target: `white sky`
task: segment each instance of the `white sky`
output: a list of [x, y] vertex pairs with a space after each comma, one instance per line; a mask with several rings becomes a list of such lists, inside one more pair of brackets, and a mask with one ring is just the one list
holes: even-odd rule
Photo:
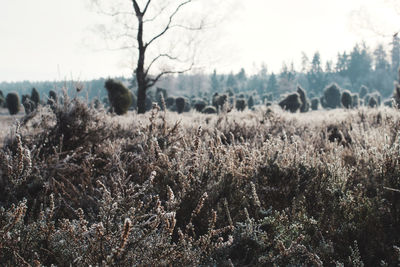
[[[279, 72], [283, 61], [289, 63], [294, 61], [296, 67], [300, 68], [302, 50], [311, 58], [315, 51], [320, 51], [323, 61], [330, 59], [334, 60], [338, 52], [349, 51], [356, 43], [365, 40], [373, 49], [378, 41], [387, 46], [390, 42], [390, 35], [400, 29], [400, 17], [381, 0], [247, 0], [241, 2], [240, 7], [231, 18], [227, 19], [219, 30], [220, 36], [217, 43], [210, 40], [210, 49], [219, 59], [210, 63], [210, 69], [216, 68], [218, 72], [235, 72], [244, 67], [249, 71], [256, 71], [264, 61], [269, 71]], [[125, 54], [97, 49], [90, 40], [93, 33], [90, 29], [102, 18], [87, 7], [88, 0], [0, 0], [0, 81], [37, 80], [61, 80], [68, 79], [83, 80], [92, 78], [122, 75], [129, 76], [132, 72]], [[378, 36], [371, 31], [360, 31], [359, 23], [350, 15], [358, 10], [371, 14], [371, 23], [388, 37]]]

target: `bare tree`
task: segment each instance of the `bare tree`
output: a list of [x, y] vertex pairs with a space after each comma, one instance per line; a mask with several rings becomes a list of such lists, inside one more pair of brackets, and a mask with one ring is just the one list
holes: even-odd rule
[[[142, 0], [124, 0], [117, 4], [114, 2], [107, 7], [101, 5], [101, 0], [92, 0], [99, 12], [105, 14], [114, 19], [114, 24], [117, 23], [121, 26], [118, 30], [105, 29], [103, 32], [107, 40], [112, 41], [118, 40], [119, 47], [110, 49], [135, 49], [136, 58], [135, 71], [134, 71], [138, 89], [137, 93], [138, 105], [138, 113], [145, 113], [146, 91], [153, 86], [164, 76], [170, 74], [184, 73], [192, 69], [195, 63], [196, 42], [196, 36], [195, 32], [199, 32], [214, 25], [214, 23], [208, 22], [208, 13], [200, 14], [195, 9], [205, 12], [202, 8], [204, 0]], [[163, 39], [168, 39], [168, 42], [162, 42]], [[186, 18], [189, 13], [190, 19]], [[186, 49], [186, 53], [181, 52]], [[130, 7], [126, 6], [129, 2]]]

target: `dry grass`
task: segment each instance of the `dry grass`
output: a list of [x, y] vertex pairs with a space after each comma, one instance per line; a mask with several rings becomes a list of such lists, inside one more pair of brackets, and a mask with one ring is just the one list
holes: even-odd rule
[[320, 111], [303, 114], [289, 114], [274, 106], [270, 109], [209, 115], [194, 113], [176, 114], [157, 110], [141, 115], [130, 113], [119, 117], [89, 108], [74, 98], [53, 109], [43, 108], [33, 118], [14, 133], [0, 153], [0, 236], [0, 261], [9, 266], [28, 264], [32, 265], [123, 266], [194, 265], [243, 266], [320, 266], [324, 265], [351, 266], [394, 266], [400, 262], [400, 195], [396, 190], [400, 189], [400, 148], [399, 144], [400, 112], [388, 108]]

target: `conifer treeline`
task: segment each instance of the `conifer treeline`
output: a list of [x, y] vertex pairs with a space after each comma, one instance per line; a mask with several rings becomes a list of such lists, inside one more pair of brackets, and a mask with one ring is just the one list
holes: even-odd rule
[[[155, 86], [167, 89], [170, 95], [181, 96], [197, 96], [206, 93], [210, 95], [216, 92], [224, 92], [229, 89], [236, 93], [250, 91], [255, 91], [261, 95], [265, 93], [272, 94], [276, 100], [281, 95], [295, 90], [298, 84], [304, 88], [310, 97], [317, 97], [322, 95], [325, 87], [333, 82], [338, 84], [341, 88], [347, 89], [353, 92], [358, 92], [361, 86], [365, 85], [372, 91], [378, 91], [385, 99], [392, 95], [393, 83], [397, 78], [397, 72], [400, 65], [400, 37], [394, 36], [389, 48], [385, 49], [384, 45], [378, 45], [375, 49], [371, 49], [364, 43], [355, 45], [352, 50], [338, 53], [336, 59], [324, 61], [318, 51], [310, 57], [302, 52], [301, 69], [297, 70], [293, 63], [289, 64], [284, 63], [279, 73], [269, 72], [264, 64], [256, 74], [249, 75], [247, 71], [243, 68], [237, 73], [222, 74], [215, 70], [210, 74], [184, 74], [166, 77]], [[48, 95], [49, 90], [60, 89], [67, 83], [68, 87], [72, 89], [71, 94], [73, 94], [73, 82], [53, 82], [49, 81], [39, 82], [24, 81], [9, 83], [4, 82], [0, 83], [0, 90], [4, 93], [15, 91], [22, 95], [28, 93], [34, 86], [42, 96]], [[104, 89], [105, 78], [94, 79], [94, 80], [81, 82], [87, 93], [89, 100], [96, 98], [101, 99], [107, 97], [107, 93]], [[125, 83], [136, 94], [136, 83], [130, 78], [119, 77], [116, 79]]]

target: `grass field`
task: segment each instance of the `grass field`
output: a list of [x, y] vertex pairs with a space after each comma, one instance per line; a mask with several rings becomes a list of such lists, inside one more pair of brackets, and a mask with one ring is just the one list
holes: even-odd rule
[[[92, 110], [76, 99], [54, 109], [43, 108], [16, 133], [0, 152], [0, 235], [0, 261], [7, 266], [27, 265], [88, 266], [361, 266], [397, 266], [400, 262], [400, 134], [400, 114], [398, 110], [386, 108], [318, 111], [290, 114], [277, 107], [209, 115], [193, 112], [180, 115], [155, 109], [144, 115], [130, 113], [123, 116], [113, 116], [101, 110]], [[11, 119], [2, 119], [2, 125], [10, 125]]]

